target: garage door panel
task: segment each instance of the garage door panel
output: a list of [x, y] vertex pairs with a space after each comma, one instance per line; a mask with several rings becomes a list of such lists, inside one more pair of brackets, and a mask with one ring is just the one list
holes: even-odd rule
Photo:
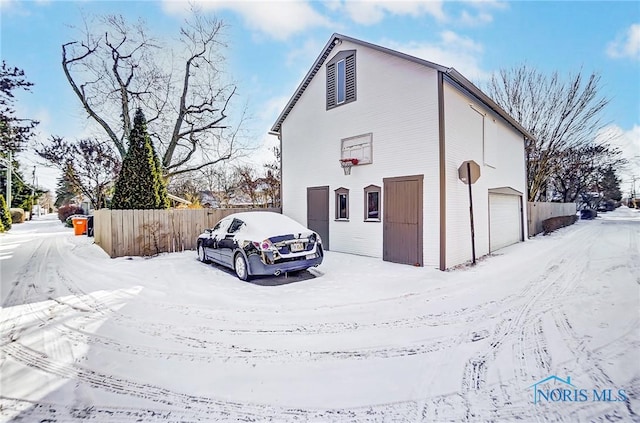
[[521, 241], [521, 222], [520, 197], [515, 195], [495, 194], [489, 194], [490, 232], [490, 251], [494, 251], [516, 243]]

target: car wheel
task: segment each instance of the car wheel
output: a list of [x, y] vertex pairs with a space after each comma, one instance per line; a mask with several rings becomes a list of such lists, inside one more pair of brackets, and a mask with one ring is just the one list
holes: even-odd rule
[[202, 243], [199, 243], [197, 248], [198, 258], [199, 261], [205, 263], [209, 263], [209, 261], [204, 250], [204, 248], [202, 245]]
[[244, 257], [241, 253], [237, 253], [234, 259], [234, 269], [238, 278], [241, 280], [246, 281], [248, 280], [248, 269], [246, 261]]

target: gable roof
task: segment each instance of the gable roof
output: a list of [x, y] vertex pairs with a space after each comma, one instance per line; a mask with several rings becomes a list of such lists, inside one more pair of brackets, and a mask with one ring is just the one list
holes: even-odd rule
[[529, 139], [536, 139], [530, 133], [490, 98], [477, 87], [455, 69], [451, 67], [447, 67], [394, 50], [336, 33], [334, 33], [329, 40], [285, 107], [274, 124], [271, 129], [270, 134], [279, 135], [282, 124], [299, 99], [302, 95], [313, 78], [317, 73], [335, 46], [340, 44], [342, 40], [358, 45], [370, 48], [380, 52], [388, 54], [425, 66], [443, 73], [445, 75], [504, 119], [519, 132]]

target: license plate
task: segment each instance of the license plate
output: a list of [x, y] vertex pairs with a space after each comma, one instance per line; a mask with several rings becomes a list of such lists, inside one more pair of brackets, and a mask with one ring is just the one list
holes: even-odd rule
[[304, 250], [304, 246], [303, 243], [295, 243], [290, 245], [290, 251], [293, 252], [299, 252]]

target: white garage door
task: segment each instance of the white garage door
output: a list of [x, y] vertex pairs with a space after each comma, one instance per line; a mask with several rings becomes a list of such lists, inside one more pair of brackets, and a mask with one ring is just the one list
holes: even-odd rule
[[490, 251], [494, 251], [521, 241], [521, 230], [520, 197], [516, 195], [510, 195], [490, 193], [489, 198], [490, 226]]

